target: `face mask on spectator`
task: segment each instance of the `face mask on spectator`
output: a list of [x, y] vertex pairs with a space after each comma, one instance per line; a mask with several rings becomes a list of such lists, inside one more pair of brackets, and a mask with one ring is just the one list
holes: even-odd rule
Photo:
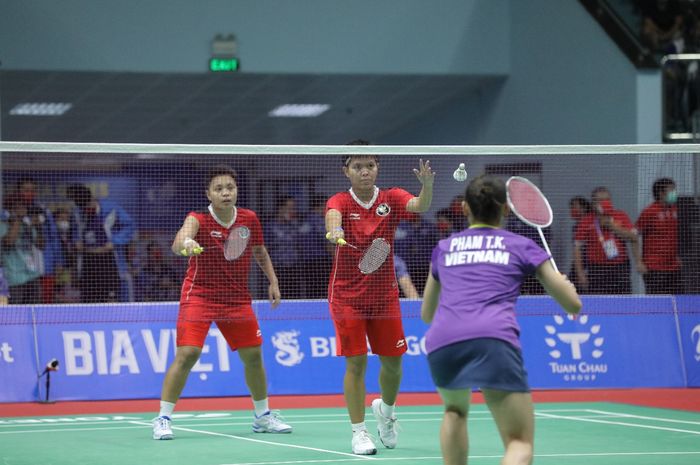
[[672, 205], [676, 203], [678, 198], [677, 190], [673, 190], [668, 192], [667, 193], [665, 197], [665, 202], [670, 205]]
[[70, 228], [70, 223], [67, 221], [57, 221], [56, 224], [57, 229], [62, 232], [68, 231]]

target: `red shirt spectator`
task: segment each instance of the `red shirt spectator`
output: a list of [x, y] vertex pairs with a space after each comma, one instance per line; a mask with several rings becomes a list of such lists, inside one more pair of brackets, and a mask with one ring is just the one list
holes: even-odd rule
[[661, 201], [657, 201], [644, 208], [637, 221], [636, 226], [643, 239], [643, 261], [648, 270], [659, 271], [675, 271], [680, 269], [681, 263], [678, 254], [678, 218], [676, 205], [669, 205]]

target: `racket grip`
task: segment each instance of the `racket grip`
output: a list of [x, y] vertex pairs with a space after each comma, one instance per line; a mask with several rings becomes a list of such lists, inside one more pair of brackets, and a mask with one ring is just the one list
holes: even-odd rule
[[[336, 242], [338, 245], [343, 246], [347, 244], [347, 243], [343, 238], [339, 238]], [[329, 231], [326, 235], [326, 238], [329, 239], [331, 238], [331, 234]]]
[[[203, 247], [199, 246], [200, 247], [195, 247], [193, 250], [193, 254], [191, 255], [198, 255], [200, 254], [204, 251]], [[182, 249], [181, 251], [181, 255], [186, 256], [188, 256], [187, 249]]]

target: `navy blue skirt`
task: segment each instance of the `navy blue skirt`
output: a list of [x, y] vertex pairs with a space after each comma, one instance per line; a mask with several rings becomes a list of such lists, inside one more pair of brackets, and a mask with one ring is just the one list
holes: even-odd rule
[[530, 392], [526, 371], [524, 367], [521, 351], [510, 343], [499, 339], [489, 338], [477, 338], [448, 345], [431, 353], [427, 356], [433, 380], [437, 387], [454, 390], [463, 389], [483, 388], [503, 391], [520, 392]]

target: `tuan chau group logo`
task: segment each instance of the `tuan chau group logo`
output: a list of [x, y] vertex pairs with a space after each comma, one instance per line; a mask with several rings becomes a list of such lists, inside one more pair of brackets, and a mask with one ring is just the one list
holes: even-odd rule
[[548, 335], [544, 341], [550, 349], [549, 355], [553, 360], [548, 363], [552, 374], [560, 375], [564, 381], [579, 382], [594, 381], [599, 376], [608, 372], [608, 365], [600, 362], [604, 354], [603, 346], [605, 341], [601, 334], [601, 324], [589, 324], [589, 315], [581, 315], [578, 319], [576, 324], [572, 323], [572, 318], [566, 318], [560, 315], [553, 315], [554, 324], [545, 325], [545, 330]]

